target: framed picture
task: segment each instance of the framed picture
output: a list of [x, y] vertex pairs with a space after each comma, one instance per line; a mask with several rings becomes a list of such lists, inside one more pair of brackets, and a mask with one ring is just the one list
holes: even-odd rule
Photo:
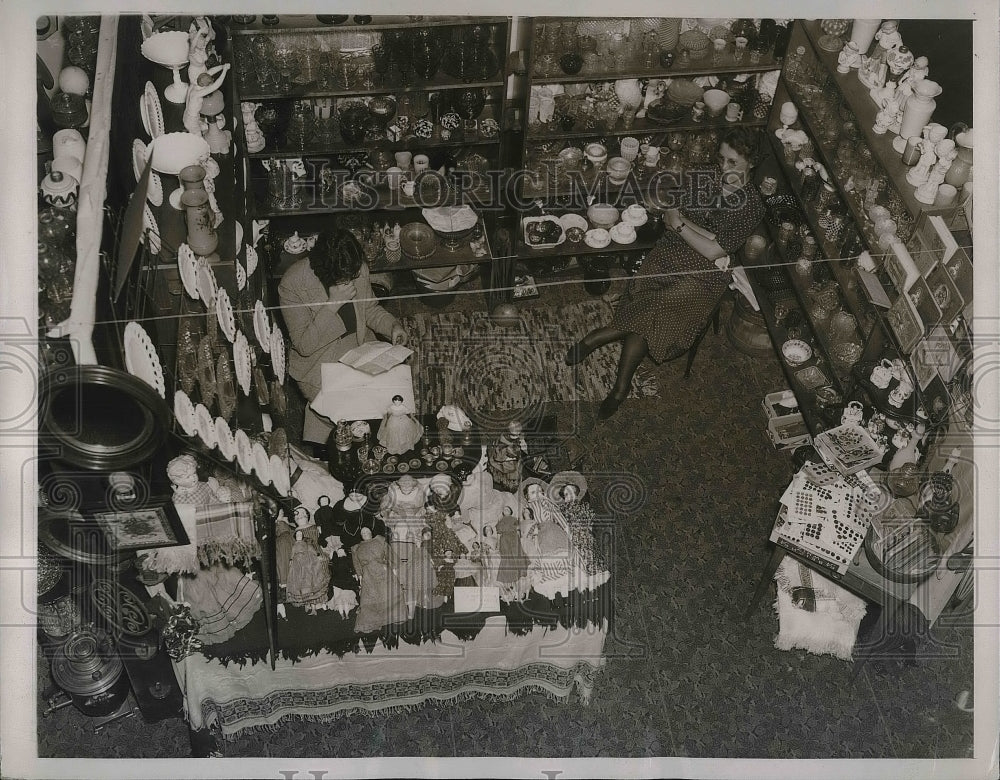
[[973, 265], [964, 249], [959, 246], [955, 253], [943, 263], [955, 284], [960, 294], [966, 302], [970, 302], [973, 297], [974, 288]]
[[95, 519], [104, 531], [109, 544], [112, 548], [120, 551], [175, 546], [189, 544], [189, 539], [171, 502], [160, 506], [138, 508], [131, 510], [97, 513]]
[[891, 302], [876, 274], [857, 267], [856, 273], [863, 286], [866, 295], [868, 299], [872, 304], [881, 308], [887, 309], [891, 307]]
[[901, 243], [896, 243], [891, 246], [892, 251], [887, 254], [884, 267], [888, 276], [896, 290], [902, 294], [920, 275], [910, 254]]
[[935, 259], [941, 262], [946, 262], [958, 248], [957, 242], [948, 227], [943, 217], [939, 216], [928, 216], [927, 221], [928, 227], [921, 231], [929, 249], [935, 254]]
[[935, 303], [941, 312], [940, 321], [947, 324], [952, 322], [962, 311], [965, 301], [959, 292], [951, 275], [943, 264], [938, 263], [927, 275], [926, 281]]
[[909, 354], [923, 336], [924, 330], [918, 314], [909, 296], [904, 294], [898, 296], [887, 314], [887, 319], [902, 352]]
[[925, 279], [917, 278], [910, 286], [906, 292], [917, 311], [926, 333], [941, 321], [941, 311], [936, 304]]
[[938, 425], [947, 417], [950, 407], [950, 397], [940, 376], [933, 378], [926, 388], [921, 389], [920, 396], [922, 404], [932, 425]]
[[910, 356], [910, 365], [918, 386], [921, 390], [925, 389], [938, 374], [937, 366], [934, 361], [936, 357], [933, 342], [928, 338], [920, 341], [913, 350]]
[[933, 266], [937, 259], [934, 253], [924, 239], [921, 230], [915, 229], [905, 244], [906, 248], [914, 262], [921, 276], [925, 276]]

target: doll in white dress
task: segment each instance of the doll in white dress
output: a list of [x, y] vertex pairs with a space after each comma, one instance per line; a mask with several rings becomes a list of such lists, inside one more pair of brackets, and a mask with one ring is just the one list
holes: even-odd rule
[[395, 395], [385, 413], [377, 437], [380, 443], [384, 446], [390, 454], [397, 455], [403, 454], [413, 448], [421, 438], [423, 434], [423, 429], [419, 422], [405, 409], [402, 395]]

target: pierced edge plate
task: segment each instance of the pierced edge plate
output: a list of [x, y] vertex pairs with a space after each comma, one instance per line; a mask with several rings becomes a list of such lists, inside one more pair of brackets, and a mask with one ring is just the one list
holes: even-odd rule
[[197, 257], [193, 251], [186, 243], [181, 243], [178, 249], [178, 264], [179, 274], [186, 293], [194, 300], [200, 300], [198, 277], [199, 270]]
[[234, 313], [228, 293], [224, 288], [219, 287], [216, 292], [216, 312], [220, 328], [230, 343], [234, 341], [236, 333], [236, 326]]
[[199, 295], [201, 299], [205, 304], [207, 310], [211, 312], [215, 306], [218, 286], [213, 269], [200, 259], [198, 261], [198, 285]]
[[227, 461], [233, 461], [236, 456], [236, 446], [234, 436], [232, 430], [226, 420], [220, 416], [215, 419], [214, 425], [216, 436], [216, 445], [220, 452]]
[[283, 496], [287, 496], [290, 491], [290, 484], [289, 465], [286, 460], [276, 454], [269, 457], [269, 468], [271, 480], [278, 493]]
[[152, 255], [158, 255], [161, 247], [160, 237], [158, 225], [148, 202], [144, 206], [143, 218], [144, 230], [141, 238], [149, 241], [149, 250]]
[[258, 440], [252, 444], [253, 462], [253, 469], [261, 482], [266, 485], [271, 482], [270, 471], [270, 462], [268, 454], [262, 444]]
[[258, 255], [256, 249], [249, 244], [246, 244], [246, 271], [248, 277], [252, 275], [258, 266]]
[[244, 395], [249, 396], [251, 389], [252, 361], [249, 343], [242, 331], [238, 331], [233, 342], [233, 357], [236, 375], [238, 383]]
[[158, 207], [162, 205], [163, 199], [163, 190], [162, 181], [159, 175], [155, 171], [150, 171], [146, 195], [148, 201], [154, 206]]
[[165, 128], [162, 107], [157, 91], [151, 81], [147, 81], [143, 93], [140, 99], [140, 111], [144, 127], [152, 140], [165, 133]]
[[234, 437], [236, 452], [236, 459], [240, 468], [246, 475], [250, 475], [253, 469], [253, 454], [252, 445], [248, 435], [242, 428], [238, 428], [235, 432]]
[[195, 408], [189, 397], [183, 389], [177, 389], [174, 394], [174, 415], [185, 435], [190, 436], [196, 435], [196, 431]]
[[243, 264], [236, 258], [235, 265], [237, 286], [239, 291], [243, 291], [246, 287], [247, 283], [247, 275]]
[[141, 379], [155, 389], [161, 398], [165, 398], [165, 387], [162, 366], [154, 345], [146, 332], [138, 322], [131, 321], [126, 324], [123, 337], [126, 368], [130, 374]]
[[214, 420], [208, 409], [204, 404], [198, 403], [195, 407], [195, 414], [197, 434], [202, 440], [207, 447], [212, 448], [216, 447], [216, 437]]
[[284, 384], [285, 378], [286, 363], [285, 356], [285, 348], [283, 336], [277, 323], [272, 323], [270, 346], [270, 353], [275, 374], [279, 382]]
[[271, 341], [272, 335], [270, 322], [264, 305], [262, 300], [258, 299], [255, 303], [253, 320], [255, 337], [260, 344], [264, 352], [269, 354], [271, 349]]
[[132, 155], [133, 171], [137, 184], [146, 165], [148, 152], [146, 144], [140, 139], [134, 139], [132, 147]]

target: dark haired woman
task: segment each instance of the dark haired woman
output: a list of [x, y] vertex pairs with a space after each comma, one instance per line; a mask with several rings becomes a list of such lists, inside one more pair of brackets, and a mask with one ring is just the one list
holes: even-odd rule
[[[406, 332], [396, 319], [377, 302], [371, 287], [369, 273], [360, 243], [349, 231], [342, 229], [322, 230], [308, 257], [298, 261], [285, 272], [278, 287], [279, 299], [291, 344], [288, 365], [289, 374], [296, 380], [307, 401], [312, 401], [321, 389], [321, 364], [335, 362], [349, 350], [380, 335], [389, 339], [395, 344], [406, 344]], [[306, 405], [303, 440], [325, 444], [332, 427]]]
[[667, 230], [650, 251], [618, 306], [611, 324], [590, 332], [567, 352], [565, 360], [570, 366], [580, 362], [597, 348], [616, 341], [623, 342], [615, 384], [599, 408], [598, 417], [604, 420], [614, 414], [627, 396], [636, 370], [647, 355], [658, 363], [682, 355], [688, 350], [728, 284], [728, 275], [719, 270], [729, 267], [725, 259], [741, 247], [764, 215], [764, 207], [749, 177], [754, 161], [757, 135], [744, 128], [732, 128], [721, 138], [717, 159], [719, 168], [712, 177], [689, 178], [703, 189], [691, 194], [696, 206], [682, 209], [668, 208], [662, 215]]

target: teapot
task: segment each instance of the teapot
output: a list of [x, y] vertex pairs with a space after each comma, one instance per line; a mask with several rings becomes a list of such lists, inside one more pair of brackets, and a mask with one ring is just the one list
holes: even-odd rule
[[872, 371], [870, 378], [872, 384], [881, 389], [886, 389], [890, 383], [893, 377], [893, 362], [887, 359], [883, 359]]

